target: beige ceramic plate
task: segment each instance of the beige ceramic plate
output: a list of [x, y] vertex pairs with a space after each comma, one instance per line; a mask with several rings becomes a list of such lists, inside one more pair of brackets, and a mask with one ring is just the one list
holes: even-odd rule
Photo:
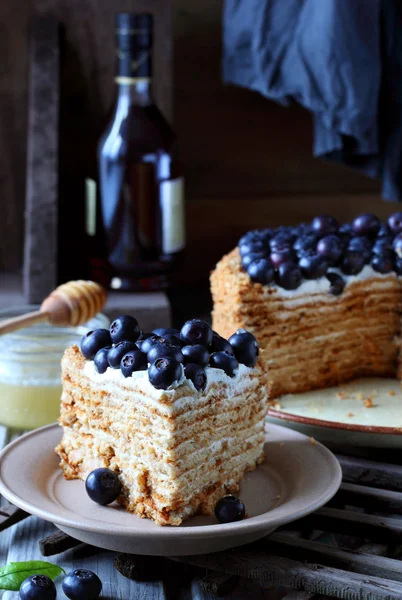
[[287, 426], [326, 442], [376, 447], [402, 448], [402, 386], [396, 379], [380, 378], [367, 378], [354, 381], [343, 385], [301, 394], [289, 394], [278, 398], [277, 404], [269, 410], [268, 421], [274, 423], [286, 423]]
[[341, 470], [338, 462], [328, 449], [299, 433], [276, 425], [268, 426], [265, 448], [266, 461], [257, 469], [246, 475], [239, 495], [245, 503], [249, 518], [237, 523], [219, 524], [214, 517], [197, 516], [188, 520], [181, 527], [157, 526], [151, 520], [139, 518], [122, 510], [115, 504], [105, 507], [95, 504], [88, 498], [83, 481], [66, 481], [58, 467], [58, 459], [53, 450], [61, 438], [61, 430], [56, 424], [31, 432], [11, 443], [0, 453], [0, 493], [20, 508], [54, 523], [62, 530], [79, 540], [101, 547], [117, 551], [158, 555], [181, 555], [198, 554], [221, 550], [251, 542], [272, 532], [275, 528], [312, 512], [327, 502], [338, 490], [341, 480]]

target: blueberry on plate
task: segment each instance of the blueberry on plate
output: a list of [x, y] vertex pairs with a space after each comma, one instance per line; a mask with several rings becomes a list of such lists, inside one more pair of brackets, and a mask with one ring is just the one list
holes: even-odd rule
[[150, 383], [157, 389], [161, 389], [166, 390], [173, 384], [179, 381], [182, 376], [182, 367], [180, 363], [173, 358], [167, 357], [165, 358], [158, 358], [151, 365], [148, 370], [148, 375]]
[[96, 574], [89, 570], [83, 569], [76, 569], [65, 576], [62, 585], [63, 593], [71, 600], [94, 600], [99, 597], [102, 590], [102, 584], [100, 579]]
[[256, 283], [261, 283], [263, 286], [272, 282], [274, 278], [274, 268], [270, 259], [266, 258], [260, 258], [250, 263], [247, 269], [247, 272], [251, 280]]
[[393, 248], [395, 252], [399, 258], [402, 258], [402, 233], [399, 233], [394, 239], [393, 244]]
[[311, 223], [313, 231], [321, 237], [334, 233], [336, 233], [339, 227], [339, 223], [331, 216], [325, 214], [318, 216], [316, 216]]
[[327, 262], [331, 265], [335, 265], [341, 257], [343, 249], [343, 244], [341, 238], [336, 235], [332, 234], [322, 238], [318, 241], [317, 248], [318, 254], [326, 258]]
[[91, 500], [100, 505], [106, 505], [115, 501], [121, 492], [121, 483], [117, 474], [112, 470], [105, 468], [98, 468], [88, 474], [85, 484], [86, 491]]
[[159, 336], [152, 334], [141, 342], [142, 343], [137, 343], [140, 350], [145, 354], [147, 354], [153, 345], [157, 343], [161, 343], [163, 339], [161, 336]]
[[94, 363], [96, 371], [100, 374], [104, 374], [109, 366], [108, 360], [108, 356], [109, 350], [113, 347], [111, 346], [106, 346], [106, 347], [99, 349], [94, 358]]
[[355, 218], [352, 224], [354, 232], [359, 235], [374, 237], [378, 234], [381, 226], [381, 222], [379, 218], [375, 215], [371, 213], [364, 213]]
[[138, 349], [135, 342], [127, 341], [121, 341], [111, 348], [108, 352], [108, 360], [109, 366], [115, 369], [120, 368], [121, 358], [122, 360], [123, 356], [131, 350]]
[[306, 254], [300, 258], [298, 263], [303, 275], [307, 279], [317, 279], [325, 275], [328, 268], [328, 263], [326, 257], [322, 256], [318, 254]]
[[237, 360], [235, 357], [231, 356], [224, 352], [216, 352], [210, 355], [210, 366], [214, 368], [221, 369], [230, 377], [233, 377], [239, 365]]
[[250, 333], [243, 329], [239, 329], [229, 338], [229, 342], [233, 350], [237, 361], [249, 367], [255, 367], [259, 353], [259, 346], [254, 336]]
[[365, 262], [365, 257], [360, 253], [351, 251], [347, 251], [342, 258], [340, 266], [343, 273], [347, 275], [355, 275], [361, 272], [364, 266]]
[[56, 600], [56, 588], [54, 583], [49, 577], [42, 575], [33, 575], [24, 580], [20, 587], [19, 594], [20, 600]]
[[288, 290], [292, 290], [296, 289], [300, 286], [303, 276], [300, 267], [292, 262], [288, 262], [280, 265], [277, 274], [277, 282], [279, 286], [283, 288]]
[[398, 234], [398, 233], [402, 232], [402, 212], [396, 212], [389, 217], [387, 222], [389, 228], [394, 235]]
[[180, 348], [167, 343], [162, 344], [156, 344], [152, 346], [147, 355], [148, 362], [152, 364], [156, 359], [161, 358], [172, 358], [180, 363], [184, 362], [184, 357], [182, 352]]
[[215, 507], [215, 515], [217, 519], [220, 523], [227, 523], [239, 521], [244, 519], [245, 515], [245, 506], [243, 502], [239, 499], [232, 495], [228, 495], [219, 499]]
[[97, 329], [87, 333], [81, 340], [81, 351], [86, 359], [92, 360], [98, 351], [102, 348], [106, 346], [110, 346], [112, 342], [109, 331], [105, 329]]
[[392, 272], [394, 268], [392, 257], [388, 255], [374, 255], [371, 261], [371, 265], [373, 269], [377, 272], [382, 274], [386, 274]]
[[204, 390], [206, 386], [207, 380], [205, 369], [201, 365], [193, 363], [187, 363], [184, 367], [184, 373], [186, 378], [192, 381], [197, 391]]
[[178, 329], [174, 328], [157, 328], [152, 331], [152, 334], [157, 336], [164, 337], [171, 334], [178, 335], [178, 337], [180, 333]]
[[131, 350], [122, 357], [120, 364], [120, 368], [122, 373], [126, 378], [131, 376], [135, 372], [147, 369], [147, 356], [143, 353], [137, 348]]
[[115, 344], [122, 341], [130, 341], [135, 342], [140, 337], [141, 331], [137, 321], [134, 317], [128, 315], [124, 315], [119, 317], [113, 321], [110, 327], [110, 333], [112, 341]]
[[330, 283], [330, 286], [329, 291], [332, 295], [337, 296], [341, 295], [345, 287], [346, 283], [346, 282], [342, 277], [342, 276], [336, 273], [330, 272], [325, 275]]
[[210, 356], [208, 350], [202, 345], [197, 344], [195, 345], [188, 345], [183, 347], [181, 351], [184, 357], [184, 363], [194, 363], [204, 367], [208, 365]]
[[205, 321], [198, 319], [193, 319], [186, 322], [183, 326], [180, 332], [180, 338], [187, 344], [185, 345], [199, 344], [203, 345], [207, 347], [211, 344], [213, 336], [212, 330], [209, 324]]
[[209, 348], [210, 353], [222, 351], [232, 356], [234, 356], [233, 348], [227, 340], [215, 332], [213, 332], [213, 339], [211, 344]]

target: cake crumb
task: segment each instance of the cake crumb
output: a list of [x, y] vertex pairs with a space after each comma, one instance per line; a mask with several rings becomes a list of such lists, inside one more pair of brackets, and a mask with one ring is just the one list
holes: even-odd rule
[[351, 412], [350, 412], [346, 415], [349, 417], [354, 417], [354, 414]]
[[314, 439], [316, 438], [310, 437], [309, 436], [310, 443], [313, 445], [317, 445], [318, 442]]
[[374, 405], [372, 400], [373, 399], [369, 397], [364, 399], [364, 403], [366, 408], [372, 408]]
[[389, 390], [388, 393], [389, 396], [395, 396], [396, 392], [393, 390]]
[[275, 402], [274, 404], [274, 408], [277, 410], [281, 410], [282, 408], [281, 404], [279, 402]]
[[280, 442], [280, 447], [282, 447], [286, 444], [284, 442]]
[[347, 399], [348, 397], [345, 392], [341, 391], [338, 391], [336, 395], [338, 399]]
[[364, 398], [364, 396], [362, 392], [358, 392], [356, 395], [357, 400], [363, 400]]

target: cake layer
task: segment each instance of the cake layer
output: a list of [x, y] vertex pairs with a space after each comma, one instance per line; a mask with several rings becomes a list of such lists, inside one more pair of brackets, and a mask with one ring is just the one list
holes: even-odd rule
[[400, 315], [402, 310], [402, 286], [400, 278], [394, 273], [381, 275], [366, 266], [359, 275], [346, 277], [346, 286], [340, 297], [329, 293], [330, 282], [325, 278], [313, 281], [305, 281], [295, 291], [287, 291], [272, 284], [265, 286], [252, 282], [247, 274], [242, 271], [238, 250], [236, 249], [220, 261], [211, 277], [211, 288], [214, 302], [213, 328], [226, 338], [239, 328], [244, 328], [254, 334], [260, 344], [273, 386], [271, 396], [273, 398], [285, 393], [296, 392], [338, 384], [353, 378], [367, 375], [392, 376], [396, 374], [399, 362]]

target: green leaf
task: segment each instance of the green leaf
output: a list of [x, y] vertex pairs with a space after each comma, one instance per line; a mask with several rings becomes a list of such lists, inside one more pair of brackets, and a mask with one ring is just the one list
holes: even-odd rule
[[35, 561], [15, 562], [8, 563], [0, 569], [0, 589], [15, 591], [19, 591], [22, 582], [28, 577], [35, 575], [45, 575], [54, 580], [59, 575], [66, 572], [62, 568], [57, 565], [45, 561], [33, 560]]

